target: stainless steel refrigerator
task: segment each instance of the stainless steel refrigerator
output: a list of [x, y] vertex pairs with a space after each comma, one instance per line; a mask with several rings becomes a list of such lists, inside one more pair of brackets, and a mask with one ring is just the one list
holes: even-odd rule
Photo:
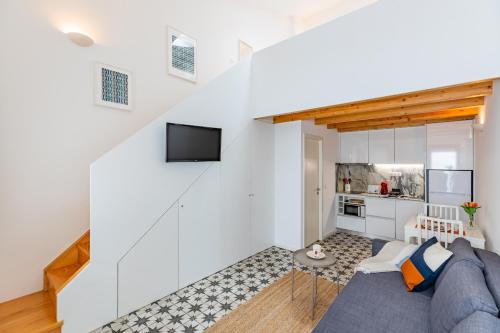
[[[469, 170], [436, 170], [432, 169], [427, 171], [427, 201], [429, 203], [460, 206], [463, 203], [469, 201], [473, 201], [473, 171]], [[468, 220], [467, 214], [460, 208], [460, 219], [464, 222], [464, 226]]]

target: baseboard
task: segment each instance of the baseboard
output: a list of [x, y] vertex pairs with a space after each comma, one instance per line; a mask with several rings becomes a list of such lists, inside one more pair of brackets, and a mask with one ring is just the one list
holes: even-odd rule
[[340, 229], [339, 227], [338, 231], [351, 234], [360, 236], [372, 239], [380, 239], [389, 241], [393, 241], [397, 239], [385, 237], [371, 234], [367, 233], [354, 231], [345, 229]]
[[336, 228], [332, 230], [333, 231], [328, 232], [323, 235], [323, 240], [329, 237], [337, 232]]

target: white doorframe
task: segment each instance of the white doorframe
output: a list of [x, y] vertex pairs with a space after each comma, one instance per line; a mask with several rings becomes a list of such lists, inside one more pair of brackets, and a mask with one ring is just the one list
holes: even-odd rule
[[306, 144], [305, 145], [306, 138], [309, 139], [315, 140], [318, 142], [319, 150], [319, 181], [320, 187], [319, 195], [318, 216], [319, 226], [318, 230], [319, 232], [318, 237], [319, 241], [323, 239], [323, 191], [324, 187], [323, 180], [323, 138], [321, 137], [308, 134], [303, 134], [302, 141], [302, 203], [302, 247], [305, 247], [305, 181], [306, 174], [305, 165], [305, 160], [306, 154], [305, 150]]

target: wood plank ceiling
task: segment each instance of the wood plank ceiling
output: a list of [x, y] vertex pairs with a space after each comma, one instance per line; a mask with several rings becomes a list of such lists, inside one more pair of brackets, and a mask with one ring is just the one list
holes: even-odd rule
[[489, 80], [433, 89], [351, 103], [324, 107], [274, 116], [273, 123], [279, 123], [300, 120], [314, 119], [316, 125], [325, 125], [330, 129], [336, 129], [341, 132], [402, 127], [417, 126], [432, 123], [474, 119], [481, 111], [485, 101], [485, 97], [492, 94], [493, 81]]

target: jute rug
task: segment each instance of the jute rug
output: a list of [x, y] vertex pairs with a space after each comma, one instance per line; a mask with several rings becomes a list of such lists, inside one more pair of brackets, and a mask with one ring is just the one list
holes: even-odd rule
[[336, 284], [318, 277], [318, 298], [314, 320], [311, 319], [311, 310], [312, 294], [311, 275], [300, 271], [296, 271], [295, 298], [292, 303], [291, 298], [291, 272], [265, 289], [216, 323], [206, 331], [211, 333], [220, 332], [236, 332], [240, 333], [247, 332], [277, 332], [289, 333], [310, 332], [315, 327], [337, 295], [337, 288]]

